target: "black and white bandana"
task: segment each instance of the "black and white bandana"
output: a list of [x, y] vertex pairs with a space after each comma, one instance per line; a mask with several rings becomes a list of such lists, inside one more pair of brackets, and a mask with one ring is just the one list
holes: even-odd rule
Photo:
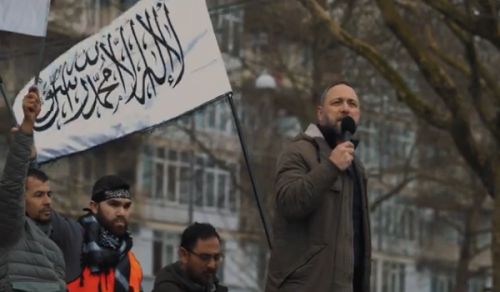
[[131, 195], [128, 189], [116, 189], [114, 190], [108, 190], [97, 193], [92, 196], [92, 200], [96, 202], [97, 203], [111, 199], [131, 199]]

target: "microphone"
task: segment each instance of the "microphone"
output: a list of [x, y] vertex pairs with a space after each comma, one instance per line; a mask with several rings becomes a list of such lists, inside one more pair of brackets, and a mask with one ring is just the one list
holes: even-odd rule
[[348, 116], [346, 116], [342, 118], [341, 123], [341, 137], [342, 141], [349, 141], [353, 138], [352, 137], [356, 130], [356, 126], [355, 122], [352, 117]]

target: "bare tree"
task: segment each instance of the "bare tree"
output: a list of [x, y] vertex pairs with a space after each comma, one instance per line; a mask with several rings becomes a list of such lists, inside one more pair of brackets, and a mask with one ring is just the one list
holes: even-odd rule
[[[495, 212], [492, 227], [493, 271], [493, 290], [500, 288], [500, 198], [497, 194], [500, 187], [500, 153], [498, 149], [500, 142], [500, 94], [498, 83], [494, 77], [498, 66], [498, 54], [500, 30], [498, 23], [498, 4], [493, 1], [409, 1], [375, 0], [381, 19], [401, 46], [403, 54], [410, 58], [418, 70], [418, 76], [432, 94], [432, 100], [410, 86], [410, 80], [394, 67], [390, 57], [386, 55], [376, 46], [364, 41], [359, 37], [342, 27], [317, 0], [298, 0], [310, 13], [312, 17], [320, 20], [329, 31], [329, 37], [336, 40], [344, 46], [354, 51], [370, 62], [391, 85], [400, 99], [407, 104], [418, 117], [435, 127], [449, 134], [458, 150], [471, 169], [475, 172], [488, 192], [495, 200]], [[445, 53], [451, 43], [456, 44], [457, 50]], [[446, 39], [442, 38], [442, 34], [447, 34]]]

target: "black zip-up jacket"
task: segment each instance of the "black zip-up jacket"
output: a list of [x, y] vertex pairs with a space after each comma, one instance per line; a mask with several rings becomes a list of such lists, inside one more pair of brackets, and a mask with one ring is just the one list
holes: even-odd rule
[[186, 274], [182, 270], [180, 261], [167, 266], [160, 270], [155, 279], [154, 288], [152, 292], [227, 292], [229, 288], [219, 285], [216, 280], [213, 287], [205, 287], [194, 282], [189, 279]]

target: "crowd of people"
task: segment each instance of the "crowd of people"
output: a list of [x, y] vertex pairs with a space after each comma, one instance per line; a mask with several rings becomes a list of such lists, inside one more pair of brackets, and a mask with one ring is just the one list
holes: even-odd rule
[[[265, 291], [368, 292], [370, 271], [370, 233], [366, 193], [366, 179], [362, 164], [355, 156], [356, 139], [346, 138], [341, 129], [342, 118], [351, 117], [357, 126], [360, 116], [359, 100], [351, 84], [340, 82], [328, 87], [320, 98], [317, 110], [317, 123], [312, 124], [283, 150], [277, 163], [274, 203], [273, 242]], [[64, 291], [135, 292], [143, 291], [142, 286], [143, 275], [140, 262], [132, 251], [133, 241], [127, 229], [133, 203], [132, 191], [127, 181], [116, 175], [105, 175], [94, 182], [84, 214], [76, 220], [65, 217], [52, 209], [52, 195], [49, 176], [34, 164], [33, 135], [35, 121], [41, 110], [40, 97], [35, 87], [24, 97], [22, 105], [24, 116], [22, 123], [11, 132], [13, 136], [0, 182], [0, 229], [3, 235], [0, 241], [0, 291], [60, 292]], [[221, 238], [211, 223], [193, 223], [183, 231], [178, 249], [178, 261], [162, 268], [156, 275], [153, 292], [223, 292], [229, 289], [220, 284], [216, 276], [218, 267], [223, 258]]]

